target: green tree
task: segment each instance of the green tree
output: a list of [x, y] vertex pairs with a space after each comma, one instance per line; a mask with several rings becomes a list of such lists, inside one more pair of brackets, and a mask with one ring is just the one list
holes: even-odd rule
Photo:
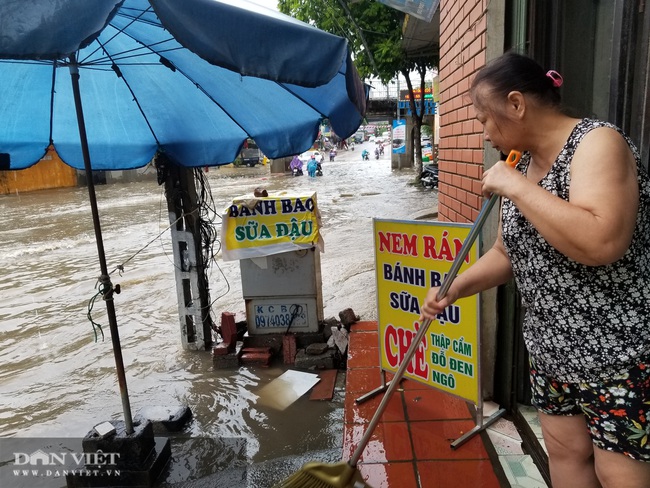
[[[439, 58], [437, 53], [433, 52], [427, 55], [409, 56], [402, 48], [404, 13], [373, 0], [350, 1], [346, 0], [278, 0], [278, 8], [282, 12], [319, 28], [348, 39], [356, 67], [363, 78], [375, 77], [385, 84], [401, 75], [405, 80], [410, 94], [409, 101], [415, 129], [412, 134], [412, 141], [415, 151], [415, 162], [419, 174], [422, 166], [422, 152], [420, 137], [423, 120], [424, 110], [416, 111], [416, 103], [424, 107], [425, 77], [428, 71], [438, 66]], [[414, 71], [420, 78], [420, 98], [416, 100], [411, 75]]]

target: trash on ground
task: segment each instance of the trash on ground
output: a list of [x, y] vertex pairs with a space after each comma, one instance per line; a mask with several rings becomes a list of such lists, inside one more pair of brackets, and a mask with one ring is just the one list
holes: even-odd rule
[[278, 410], [284, 410], [311, 389], [320, 379], [318, 374], [302, 372], [293, 370], [288, 370], [265, 386], [260, 389], [258, 393], [260, 404], [268, 406]]

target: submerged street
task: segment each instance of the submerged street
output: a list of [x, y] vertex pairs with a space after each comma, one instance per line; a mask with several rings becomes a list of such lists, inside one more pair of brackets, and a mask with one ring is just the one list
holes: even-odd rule
[[[181, 346], [168, 216], [164, 193], [153, 177], [151, 181], [97, 186], [97, 194], [108, 265], [113, 283], [122, 286], [115, 302], [132, 413], [149, 406], [189, 405], [195, 417], [178, 437], [195, 441], [171, 443], [173, 460], [164, 486], [172, 486], [228, 468], [244, 469], [247, 463], [265, 467], [249, 475], [249, 487], [270, 486], [316, 455], [327, 462], [340, 460], [342, 441], [342, 396], [340, 389], [332, 402], [314, 402], [303, 396], [282, 413], [257, 405], [257, 391], [285, 371], [279, 359], [272, 368], [243, 367], [233, 370], [213, 370], [210, 351], [184, 351]], [[103, 326], [105, 341], [87, 319], [89, 301], [95, 296], [99, 266], [86, 187], [0, 196], [0, 207], [5, 223], [0, 242], [0, 437], [82, 437], [97, 423], [123, 417], [104, 302], [98, 299], [91, 312], [92, 319]], [[334, 162], [324, 161], [322, 178], [269, 173], [269, 166], [210, 168], [207, 174], [217, 212], [225, 210], [231, 200], [263, 186], [268, 192], [317, 193], [325, 250], [320, 258], [325, 318], [336, 316], [348, 306], [363, 320], [376, 320], [374, 258], [372, 218], [411, 220], [430, 213], [437, 207], [437, 193], [412, 184], [416, 176], [412, 170], [391, 171], [389, 149], [379, 160], [361, 161], [362, 148], [374, 151], [374, 144], [367, 142], [350, 151], [340, 151]], [[239, 263], [220, 260], [211, 268], [210, 291], [216, 321], [224, 311], [235, 312], [238, 320], [245, 320]], [[231, 449], [218, 449], [203, 440], [227, 439], [226, 445], [245, 445], [238, 458]], [[214, 223], [220, 233], [219, 218]], [[123, 273], [116, 268], [124, 263]]]

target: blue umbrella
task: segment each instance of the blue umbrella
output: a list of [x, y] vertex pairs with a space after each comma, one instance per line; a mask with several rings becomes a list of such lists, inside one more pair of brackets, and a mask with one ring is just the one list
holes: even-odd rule
[[353, 66], [346, 41], [276, 12], [259, 13], [243, 0], [233, 6], [218, 0], [32, 0], [0, 0], [0, 143], [0, 170], [27, 168], [40, 160], [51, 143], [64, 162], [86, 172], [101, 270], [100, 287], [106, 303], [122, 399], [127, 434], [133, 432], [131, 414], [112, 295], [115, 291], [108, 275], [91, 170], [131, 169], [146, 165], [160, 151], [177, 164], [189, 167], [211, 166], [233, 162], [247, 137], [252, 137], [267, 156], [274, 158], [304, 152], [315, 141], [321, 119], [328, 117], [335, 132], [345, 138], [357, 130], [365, 113], [366, 92]]
[[329, 117], [335, 132], [344, 138], [352, 134], [361, 122], [365, 109], [365, 91], [351, 62], [346, 41], [276, 12], [261, 14], [245, 8], [246, 1], [234, 6], [214, 0], [124, 0], [57, 0], [33, 0], [28, 9], [18, 0], [0, 0], [0, 61], [0, 118], [11, 123], [0, 125], [0, 152], [5, 154], [1, 169], [23, 169], [39, 161], [51, 142], [64, 162], [80, 170], [84, 167], [72, 89], [67, 71], [77, 69], [86, 117], [85, 124], [93, 170], [131, 169], [146, 165], [158, 151], [164, 151], [169, 158], [184, 166], [209, 166], [233, 162], [247, 137], [252, 137], [267, 157], [276, 158], [306, 151], [317, 136], [320, 119]]

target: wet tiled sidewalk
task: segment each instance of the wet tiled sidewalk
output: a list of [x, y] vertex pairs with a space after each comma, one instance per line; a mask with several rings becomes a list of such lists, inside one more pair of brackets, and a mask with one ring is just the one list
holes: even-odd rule
[[[497, 488], [511, 485], [498, 478], [480, 434], [475, 436], [455, 450], [451, 449], [450, 444], [475, 426], [468, 405], [462, 400], [411, 380], [404, 380], [391, 399], [368, 445], [364, 450], [359, 462], [358, 468], [366, 482], [373, 488], [424, 488], [447, 487]], [[347, 367], [344, 442], [343, 448], [344, 458], [349, 459], [366, 430], [368, 424], [380, 402], [383, 394], [378, 395], [360, 404], [356, 404], [356, 399], [381, 385], [381, 372], [379, 365], [378, 327], [376, 322], [358, 322], [351, 328]], [[391, 381], [392, 375], [386, 374], [386, 381]]]

